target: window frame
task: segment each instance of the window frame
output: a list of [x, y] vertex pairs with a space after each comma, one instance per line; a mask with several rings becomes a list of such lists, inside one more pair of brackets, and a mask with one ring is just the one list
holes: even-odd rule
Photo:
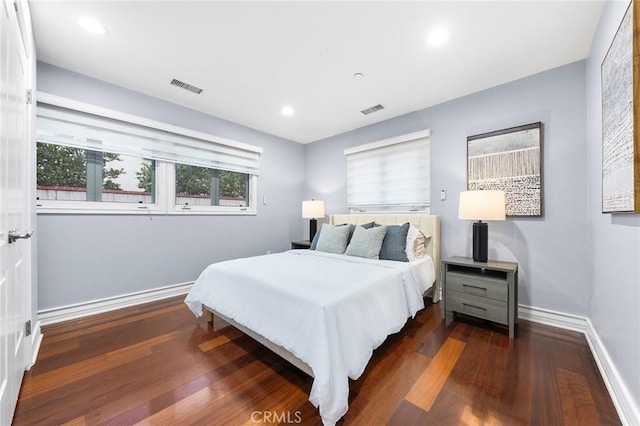
[[166, 181], [166, 165], [158, 161], [155, 161], [156, 184], [154, 190], [155, 203], [126, 203], [120, 202], [86, 201], [50, 200], [37, 200], [36, 207], [38, 214], [43, 213], [49, 214], [53, 213], [68, 214], [76, 214], [80, 213], [87, 214], [164, 214], [166, 202], [165, 200], [166, 196], [160, 189], [159, 181]]
[[[155, 159], [155, 203], [131, 203], [92, 201], [37, 200], [37, 214], [102, 214], [165, 215], [257, 215], [258, 174], [248, 173], [249, 195], [247, 207], [233, 206], [190, 206], [189, 210], [175, 203], [175, 163], [164, 160]], [[248, 150], [257, 154], [259, 158], [263, 152], [262, 148], [201, 132], [160, 122], [46, 93], [38, 92], [37, 97], [37, 102], [123, 122], [146, 127], [163, 132], [168, 132], [207, 143], [207, 142], [228, 147]], [[132, 155], [122, 151], [121, 155]], [[38, 139], [36, 134], [36, 144]]]
[[249, 175], [248, 181], [249, 189], [248, 206], [244, 207], [236, 206], [191, 205], [176, 204], [176, 187], [175, 183], [176, 169], [175, 164], [167, 164], [167, 183], [168, 187], [167, 196], [169, 204], [167, 214], [172, 215], [196, 215], [200, 214], [227, 215], [255, 215], [257, 202], [257, 175]]

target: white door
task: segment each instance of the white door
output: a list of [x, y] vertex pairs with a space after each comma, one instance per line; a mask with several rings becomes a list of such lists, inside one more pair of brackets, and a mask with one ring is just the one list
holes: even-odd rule
[[25, 333], [25, 323], [30, 315], [30, 302], [26, 298], [30, 294], [31, 276], [31, 239], [18, 239], [10, 244], [9, 239], [12, 230], [16, 236], [25, 236], [25, 232], [31, 229], [31, 219], [29, 198], [31, 181], [30, 171], [29, 110], [27, 103], [28, 63], [13, 2], [8, 0], [0, 0], [0, 105], [0, 425], [11, 424], [26, 363], [25, 349], [27, 345]]

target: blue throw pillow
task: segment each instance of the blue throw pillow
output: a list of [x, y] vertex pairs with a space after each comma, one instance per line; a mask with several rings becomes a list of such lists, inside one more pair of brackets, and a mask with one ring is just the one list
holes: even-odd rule
[[330, 253], [343, 254], [347, 246], [347, 242], [350, 231], [350, 227], [344, 226], [334, 226], [323, 223], [316, 247], [316, 250]]
[[[350, 228], [347, 244], [350, 242], [354, 232], [356, 226], [352, 224], [348, 224], [344, 223], [345, 224], [334, 225], [337, 226], [349, 226], [349, 230]], [[322, 227], [315, 235], [311, 243], [310, 248], [312, 250], [316, 250], [317, 244]], [[369, 222], [359, 226], [368, 229], [378, 225], [373, 222]]]
[[[316, 233], [311, 243], [310, 248], [312, 250], [316, 250], [319, 237], [322, 230], [322, 226]], [[344, 223], [345, 224], [332, 225], [335, 226], [349, 226], [349, 234], [347, 244], [351, 239], [355, 226], [355, 225], [348, 224]]]
[[356, 227], [351, 241], [345, 251], [344, 255], [354, 256], [372, 259], [378, 259], [382, 244], [385, 236], [386, 228], [383, 226], [379, 227], [365, 228], [361, 226]]
[[322, 228], [321, 229], [317, 231], [311, 243], [310, 248], [312, 250], [316, 250], [317, 243], [321, 232]]
[[402, 225], [393, 225], [387, 226], [386, 234], [380, 252], [380, 259], [407, 262], [409, 261], [406, 252], [406, 245], [407, 235], [410, 226], [409, 222]]

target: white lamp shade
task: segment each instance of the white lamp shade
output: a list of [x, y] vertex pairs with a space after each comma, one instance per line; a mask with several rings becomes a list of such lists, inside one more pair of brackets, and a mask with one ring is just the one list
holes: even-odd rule
[[504, 191], [492, 190], [479, 190], [475, 191], [464, 191], [460, 193], [458, 219], [479, 220], [505, 220], [506, 211], [505, 204], [505, 195]]
[[324, 206], [324, 202], [320, 200], [309, 200], [307, 201], [303, 201], [302, 206], [302, 218], [323, 218], [325, 215]]

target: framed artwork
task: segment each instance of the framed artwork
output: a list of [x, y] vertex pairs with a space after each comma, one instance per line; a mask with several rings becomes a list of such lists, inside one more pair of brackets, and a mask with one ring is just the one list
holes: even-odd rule
[[507, 216], [541, 216], [543, 207], [542, 198], [542, 122], [525, 125], [467, 137], [467, 190], [482, 190], [486, 189], [501, 190], [505, 192]]
[[640, 213], [640, 138], [638, 133], [640, 124], [640, 113], [636, 107], [636, 93], [639, 89], [640, 79], [638, 67], [640, 59], [640, 42], [632, 35], [639, 30], [640, 8], [635, 2], [631, 2], [616, 33], [601, 66], [602, 100], [602, 213]]

